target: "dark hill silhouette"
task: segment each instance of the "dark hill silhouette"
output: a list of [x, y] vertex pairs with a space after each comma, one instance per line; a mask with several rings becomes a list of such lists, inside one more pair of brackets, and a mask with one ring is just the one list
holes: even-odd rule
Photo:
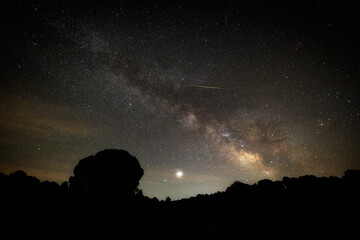
[[[159, 201], [155, 198], [151, 199], [143, 195], [141, 190], [136, 189], [143, 172], [136, 158], [122, 150], [105, 150], [94, 155], [80, 160], [74, 170], [74, 175], [70, 180], [70, 187], [66, 182], [60, 185], [53, 182], [42, 182], [20, 170], [7, 176], [0, 173], [0, 196], [1, 216], [4, 221], [1, 225], [1, 239], [14, 239], [34, 237], [48, 239], [97, 239], [122, 238], [130, 235], [136, 239], [153, 237], [160, 238], [214, 238], [218, 239], [269, 238], [281, 238], [286, 239], [339, 237], [346, 238], [356, 233], [360, 211], [360, 170], [347, 170], [342, 178], [306, 176], [295, 178], [284, 177], [281, 181], [261, 180], [257, 184], [249, 185], [236, 181], [223, 192], [201, 195], [187, 199], [173, 201], [169, 198], [165, 201]], [[100, 169], [102, 174], [94, 175]]]

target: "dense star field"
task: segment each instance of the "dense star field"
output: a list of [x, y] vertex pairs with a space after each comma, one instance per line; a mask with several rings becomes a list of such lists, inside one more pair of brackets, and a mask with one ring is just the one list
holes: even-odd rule
[[91, 1], [73, 3], [62, 1], [7, 1], [1, 3], [0, 72], [0, 172], [10, 173], [20, 169], [40, 179], [59, 182], [68, 181], [77, 162], [83, 158], [109, 148], [125, 149], [137, 158], [144, 171], [139, 188], [149, 197], [178, 199], [225, 190], [235, 180], [252, 183], [265, 178], [274, 180], [303, 175], [328, 176], [342, 176], [346, 169], [360, 169], [360, 104], [359, 100], [360, 54], [360, 19], [355, 3], [347, 1], [310, 1], [306, 3], [295, 1], [191, 1], [169, 1], [165, 4], [156, 2], [116, 1], [110, 4], [96, 4]]

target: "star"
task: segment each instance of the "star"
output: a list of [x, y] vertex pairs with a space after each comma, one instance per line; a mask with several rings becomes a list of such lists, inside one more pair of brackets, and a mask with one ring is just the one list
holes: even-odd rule
[[177, 171], [176, 174], [177, 179], [178, 178], [182, 178], [184, 174], [183, 173], [182, 171]]

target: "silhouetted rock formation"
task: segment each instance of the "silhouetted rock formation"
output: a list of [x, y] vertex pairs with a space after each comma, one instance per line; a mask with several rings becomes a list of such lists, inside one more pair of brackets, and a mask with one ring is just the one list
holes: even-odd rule
[[136, 188], [143, 172], [136, 158], [121, 150], [106, 150], [80, 161], [76, 167], [69, 188], [66, 182], [60, 185], [53, 182], [42, 182], [20, 170], [7, 176], [0, 172], [0, 205], [2, 209], [1, 216], [5, 221], [2, 226], [1, 239], [18, 239], [22, 237], [33, 237], [51, 239], [81, 239], [120, 238], [129, 234], [138, 239], [152, 236], [169, 238], [169, 233], [176, 233], [180, 237], [179, 232], [185, 233], [181, 237], [219, 238], [287, 238], [285, 239], [316, 237], [321, 238], [337, 236], [343, 238], [353, 236], [357, 229], [357, 218], [360, 213], [360, 170], [347, 170], [343, 178], [306, 176], [295, 178], [284, 177], [281, 181], [261, 180], [257, 184], [249, 185], [236, 181], [223, 192], [201, 195], [187, 199], [173, 201], [169, 198], [162, 202], [155, 198], [151, 199], [143, 195], [142, 191]]
[[94, 156], [87, 157], [79, 161], [74, 170], [74, 176], [69, 179], [71, 189], [75, 189], [75, 191], [90, 192], [99, 197], [113, 198], [114, 197], [129, 195], [134, 192], [138, 185], [140, 180], [144, 173], [137, 159], [126, 151], [122, 150], [114, 150], [106, 150], [99, 152]]

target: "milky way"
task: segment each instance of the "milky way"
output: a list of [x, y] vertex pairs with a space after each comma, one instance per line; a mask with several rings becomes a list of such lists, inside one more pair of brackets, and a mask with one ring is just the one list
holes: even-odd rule
[[235, 180], [252, 183], [265, 178], [275, 180], [283, 177], [311, 174], [318, 176], [342, 175], [345, 169], [359, 168], [359, 89], [357, 85], [359, 77], [359, 19], [351, 3], [333, 5], [325, 1], [306, 5], [298, 3], [246, 3], [209, 1], [186, 4], [180, 2], [166, 5], [151, 3], [124, 2], [105, 5], [79, 3], [73, 6], [57, 3], [47, 5], [42, 3], [7, 3], [1, 30], [7, 33], [2, 37], [0, 108], [0, 171], [8, 173], [20, 168], [42, 180], [67, 181], [78, 160], [107, 148], [122, 148], [136, 156], [145, 172], [139, 186], [147, 196], [164, 199], [168, 196], [175, 199], [224, 190]]

